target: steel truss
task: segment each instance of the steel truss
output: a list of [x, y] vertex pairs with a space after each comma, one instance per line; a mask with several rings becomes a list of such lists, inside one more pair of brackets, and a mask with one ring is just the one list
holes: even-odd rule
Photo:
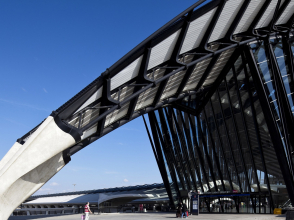
[[[271, 111], [266, 110], [269, 105], [256, 63], [248, 44], [258, 40], [267, 42], [266, 51], [270, 61], [277, 89], [279, 107], [288, 155], [286, 155], [281, 140], [272, 138], [279, 162], [288, 190], [291, 201], [294, 205], [293, 165], [291, 156], [294, 140], [291, 134], [293, 127], [293, 117], [269, 39], [278, 35], [283, 36], [283, 43], [287, 57], [287, 63], [294, 78], [293, 59], [289, 39], [292, 29], [294, 16], [284, 25], [274, 25], [291, 1], [287, 0], [280, 6], [282, 0], [278, 0], [273, 18], [268, 26], [259, 29], [255, 28], [267, 9], [271, 1], [266, 1], [250, 25], [248, 31], [236, 34], [234, 32], [251, 1], [245, 0], [224, 37], [208, 44], [208, 41], [215, 28], [227, 1], [223, 0], [214, 0], [208, 3], [204, 0], [200, 0], [166, 24], [136, 47], [103, 73], [92, 83], [54, 112], [55, 121], [61, 129], [75, 137], [76, 144], [65, 151], [65, 157], [69, 157], [88, 145], [117, 128], [142, 115], [148, 113], [154, 144], [150, 133], [148, 133], [155, 157], [171, 201], [175, 204], [180, 195], [180, 189], [191, 189], [200, 188], [208, 191], [217, 190], [221, 186], [217, 184], [216, 176], [220, 178], [222, 188], [226, 189], [220, 166], [220, 161], [216, 156], [215, 143], [211, 145], [214, 157], [207, 150], [210, 146], [203, 142], [205, 156], [201, 151], [197, 140], [199, 135], [203, 141], [213, 128], [208, 124], [208, 117], [204, 109], [207, 105], [212, 109], [213, 115], [212, 120], [216, 126], [217, 140], [220, 146], [220, 152], [224, 157], [224, 166], [228, 176], [230, 188], [233, 189], [232, 170], [238, 171], [236, 160], [228, 131], [228, 125], [224, 122], [224, 127], [233, 160], [233, 168], [229, 168], [229, 162], [225, 155], [225, 147], [222, 141], [211, 98], [214, 93], [217, 94], [222, 117], [224, 119], [224, 110], [220, 98], [218, 88], [235, 61], [241, 54], [243, 61], [243, 66], [246, 73], [245, 63], [248, 63], [256, 89], [266, 117], [266, 122], [272, 137], [279, 136], [278, 129]], [[217, 8], [204, 34], [199, 46], [182, 54], [180, 52], [190, 24], [194, 20], [217, 7]], [[152, 48], [181, 29], [171, 54], [170, 59], [148, 70]], [[141, 55], [142, 59], [137, 76], [111, 91], [111, 79]], [[235, 49], [223, 69], [212, 84], [203, 88], [203, 86], [222, 54], [231, 49]], [[196, 65], [211, 57], [208, 67], [204, 72], [195, 88], [188, 90], [184, 90]], [[169, 79], [176, 74], [183, 71], [185, 72], [182, 80], [175, 94], [165, 99], [161, 99]], [[261, 160], [266, 174], [268, 189], [270, 188], [263, 152], [263, 148], [259, 138], [260, 134], [253, 104], [254, 100], [251, 93], [248, 89], [256, 134], [261, 155]], [[140, 95], [150, 89], [158, 87], [152, 103], [139, 110], [135, 110]], [[127, 114], [109, 125], [105, 126], [106, 116], [128, 105]], [[250, 158], [254, 172], [255, 178], [258, 178], [253, 154], [245, 121], [244, 108], [241, 113], [247, 141], [250, 151]], [[228, 95], [232, 117], [234, 133], [236, 134], [238, 148], [242, 153], [242, 147], [238, 136], [237, 123], [234, 117], [230, 95]], [[86, 125], [82, 125], [83, 116], [89, 110], [99, 110], [99, 114]], [[193, 109], [181, 104], [183, 98], [195, 96], [197, 108]], [[78, 110], [101, 87], [103, 86], [101, 97], [82, 109]], [[241, 153], [241, 166], [243, 167], [246, 184], [250, 186], [250, 181], [244, 158]], [[165, 71], [162, 77], [158, 79], [153, 79], [147, 76], [163, 68]], [[39, 125], [17, 141], [23, 145], [29, 137], [39, 126]], [[121, 98], [122, 89], [133, 87], [133, 92], [126, 97]], [[201, 130], [196, 130], [195, 125], [200, 126], [203, 121], [207, 126], [208, 134]], [[83, 139], [83, 134], [91, 128], [96, 128], [96, 132]], [[154, 111], [158, 110], [160, 121], [166, 121], [159, 126]], [[77, 118], [78, 126], [74, 126], [69, 123], [72, 118]], [[183, 62], [187, 55], [193, 56], [191, 62]], [[243, 109], [240, 92], [236, 90], [239, 102]], [[237, 86], [237, 73], [233, 67], [234, 80]], [[240, 187], [242, 182], [238, 174], [237, 181]], [[227, 94], [229, 90], [226, 80], [224, 81]], [[213, 170], [213, 162], [216, 161], [217, 170]], [[249, 87], [248, 73], [246, 74], [246, 83]], [[178, 198], [173, 197], [172, 186]], [[199, 116], [203, 111], [204, 117], [200, 120]], [[182, 155], [177, 161], [175, 154]], [[183, 167], [187, 167], [187, 172], [182, 171]], [[113, 98], [113, 94], [117, 94], [117, 99]], [[181, 146], [189, 146], [183, 150]], [[209, 182], [213, 182], [213, 187], [210, 186]], [[173, 186], [168, 183], [172, 180]], [[261, 186], [257, 183], [259, 191]], [[168, 132], [171, 131], [171, 139]]]
[[[225, 0], [214, 0], [199, 8], [200, 5], [206, 2], [202, 0], [196, 3], [173, 19], [157, 31], [136, 47], [106, 71], [92, 83], [57, 110], [55, 117], [59, 117], [66, 126], [73, 130], [77, 130], [77, 133], [81, 134], [93, 126], [97, 126], [97, 131], [89, 137], [77, 141], [77, 144], [69, 149], [68, 156], [72, 155], [89, 144], [124, 124], [144, 114], [155, 110], [167, 104], [172, 103], [185, 97], [195, 94], [204, 94], [201, 85], [207, 78], [211, 70], [221, 53], [235, 47], [238, 51], [241, 46], [253, 41], [258, 40], [262, 36], [259, 32], [272, 35], [276, 33], [284, 32], [292, 29], [292, 20], [286, 25], [275, 27], [274, 22], [282, 13], [290, 1], [287, 0], [277, 12], [269, 27], [258, 30], [254, 28], [270, 2], [266, 1], [247, 32], [237, 35], [232, 35], [250, 2], [251, 1], [245, 0], [229, 29], [225, 37], [216, 41], [208, 45], [208, 40], [212, 33], [223, 9], [226, 2]], [[216, 7], [218, 7], [204, 35], [199, 47], [185, 53], [180, 56], [180, 51], [189, 26], [192, 21]], [[169, 60], [150, 70], [146, 70], [150, 58], [151, 48], [181, 28], [181, 31], [171, 56]], [[115, 90], [111, 90], [110, 85], [110, 79], [140, 55], [143, 56], [138, 76], [134, 79], [124, 84]], [[212, 58], [209, 68], [204, 73], [195, 89], [183, 92], [184, 87], [188, 80], [196, 64], [208, 58]], [[159, 101], [169, 78], [177, 73], [182, 71], [186, 71], [182, 81], [175, 95], [166, 99]], [[140, 94], [151, 88], [155, 88], [158, 84], [159, 86], [152, 105], [146, 107], [138, 111], [134, 110]], [[105, 125], [106, 116], [129, 103], [128, 114], [106, 128]], [[75, 113], [75, 112], [100, 86], [103, 86], [102, 97], [91, 105]], [[88, 109], [100, 109], [99, 116], [86, 125], [81, 127], [82, 116]], [[120, 93], [123, 87], [134, 87], [133, 93], [123, 100], [115, 100], [110, 96], [116, 92]], [[159, 79], [153, 80], [147, 77], [148, 73], [162, 68], [166, 69], [164, 76]], [[79, 117], [79, 123], [78, 127], [74, 127], [68, 124], [68, 120], [74, 117]], [[193, 54], [194, 57], [190, 63], [182, 63], [181, 58], [188, 54]], [[34, 129], [19, 139], [19, 143], [24, 143], [26, 139], [34, 130]], [[221, 77], [217, 78], [210, 91], [214, 91], [214, 87], [218, 86]], [[210, 50], [212, 45], [219, 45], [217, 50]], [[209, 98], [209, 93], [204, 100], [201, 101], [203, 106]], [[232, 56], [228, 63], [232, 61], [237, 53], [236, 51]], [[99, 102], [100, 106], [93, 107]]]
[[[223, 122], [223, 126], [228, 145], [233, 159], [234, 170], [238, 172], [235, 156], [233, 152], [236, 150], [241, 151], [239, 164], [244, 172], [244, 177], [242, 181], [237, 174], [237, 182], [240, 187], [240, 192], [251, 192], [250, 186], [252, 179], [258, 180], [258, 171], [256, 167], [257, 160], [261, 161], [270, 202], [273, 209], [275, 205], [270, 183], [268, 167], [263, 145], [261, 139], [261, 133], [257, 116], [255, 103], [257, 99], [253, 96], [251, 88], [255, 88], [257, 92], [264, 116], [265, 123], [267, 124], [277, 159], [287, 188], [289, 197], [292, 202], [294, 201], [293, 162], [292, 163], [293, 135], [293, 116], [291, 108], [289, 104], [288, 97], [274, 52], [272, 43], [270, 41], [270, 35], [258, 41], [265, 43], [265, 51], [276, 88], [277, 96], [277, 100], [281, 116], [281, 123], [287, 137], [281, 136], [277, 127], [278, 126], [271, 109], [264, 84], [260, 76], [261, 74], [250, 46], [246, 45], [240, 47], [240, 58], [242, 63], [238, 70], [234, 63], [227, 67], [225, 72], [220, 75], [219, 84], [207, 91], [204, 102], [200, 100], [199, 106], [195, 108], [191, 106], [182, 104], [182, 99], [158, 110], [156, 114], [161, 115], [163, 111], [168, 115], [167, 119], [162, 116], [156, 118], [153, 112], [148, 114], [152, 130], [153, 128], [152, 124], [161, 124], [162, 131], [158, 130], [153, 138], [155, 138], [163, 132], [163, 137], [169, 136], [169, 132], [165, 133], [165, 130], [172, 130], [172, 141], [177, 142], [179, 137], [182, 153], [175, 153], [176, 157], [171, 158], [170, 163], [176, 164], [179, 159], [181, 160], [181, 168], [187, 167], [190, 173], [193, 173], [190, 167], [194, 167], [194, 173], [196, 174], [196, 186], [204, 191], [203, 184], [212, 181], [217, 190], [216, 178], [215, 173], [218, 177], [224, 190], [226, 190], [223, 175], [227, 172], [228, 179], [232, 191], [233, 187], [232, 177], [230, 174], [227, 158], [224, 153], [224, 144], [221, 140], [221, 136], [219, 126], [221, 126], [215, 116], [215, 106], [212, 105], [211, 99], [213, 94], [217, 97], [217, 102]], [[289, 75], [293, 78], [293, 54], [290, 43], [289, 36], [289, 32], [280, 36], [283, 43], [284, 53]], [[254, 130], [258, 148], [253, 148], [248, 130], [248, 122], [245, 121], [245, 108], [251, 111]], [[225, 118], [225, 111], [230, 111], [233, 129], [237, 145], [233, 145], [231, 141]], [[242, 148], [237, 126], [241, 122], [244, 129], [245, 140], [247, 144], [249, 157], [244, 158], [246, 149]], [[232, 91], [236, 95], [235, 106], [237, 101], [240, 111], [240, 115], [241, 121], [237, 122], [233, 107], [233, 102], [231, 97]], [[222, 102], [219, 87], [227, 94], [229, 107], [224, 109]], [[216, 135], [215, 140], [211, 140], [210, 153], [208, 151], [209, 148], [204, 141], [200, 144], [198, 140], [203, 140], [212, 137], [213, 129]], [[239, 90], [244, 87], [249, 100], [245, 103]], [[226, 76], [230, 68], [232, 73], [232, 86], [228, 85]], [[242, 86], [238, 84], [238, 75], [242, 70], [244, 74], [244, 81]], [[221, 162], [216, 156], [217, 152], [215, 142], [219, 147], [219, 151], [222, 155], [223, 159]], [[256, 181], [256, 187], [260, 195], [263, 195], [259, 181]], [[251, 166], [251, 174], [249, 175], [246, 165], [246, 159]], [[172, 143], [166, 147], [173, 151]], [[215, 191], [208, 185], [208, 192]], [[216, 171], [212, 164], [212, 160], [215, 161]], [[247, 189], [241, 189], [244, 184], [248, 186]], [[179, 167], [171, 172], [178, 173]], [[195, 180], [195, 177], [191, 174], [193, 184]], [[282, 138], [284, 138], [286, 147], [282, 143]], [[224, 167], [223, 172], [220, 167], [222, 163]], [[184, 179], [181, 179], [181, 185], [184, 185]], [[201, 173], [199, 167], [206, 172]], [[213, 113], [208, 115], [207, 111], [211, 111]], [[185, 170], [179, 172], [185, 174]], [[173, 182], [178, 181], [174, 177]], [[248, 79], [252, 77], [253, 82]], [[212, 175], [208, 177], [207, 172]], [[194, 100], [198, 100], [194, 95]], [[198, 126], [198, 131], [194, 130]], [[183, 165], [184, 160], [187, 165]], [[188, 190], [193, 190], [190, 186]], [[248, 70], [252, 75], [249, 76]], [[203, 151], [199, 149], [203, 147]], [[255, 152], [259, 152], [257, 156]], [[173, 169], [172, 165], [169, 169]]]

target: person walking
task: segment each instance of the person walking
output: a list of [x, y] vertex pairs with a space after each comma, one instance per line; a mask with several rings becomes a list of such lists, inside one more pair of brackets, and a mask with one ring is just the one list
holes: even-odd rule
[[88, 201], [84, 208], [85, 216], [85, 220], [89, 220], [89, 213], [93, 214], [90, 209], [89, 204], [89, 203]]
[[184, 214], [186, 219], [188, 217], [186, 211], [187, 213], [187, 207], [185, 203], [183, 203], [182, 210], [182, 214], [181, 218], [183, 218]]
[[181, 216], [182, 216], [182, 203], [179, 203], [178, 207], [177, 208], [176, 216], [177, 218]]

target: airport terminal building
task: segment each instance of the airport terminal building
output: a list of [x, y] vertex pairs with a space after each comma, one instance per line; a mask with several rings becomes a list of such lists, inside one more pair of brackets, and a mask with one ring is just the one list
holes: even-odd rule
[[[0, 163], [0, 180], [11, 178], [0, 190], [0, 207], [5, 193], [5, 201], [11, 212], [57, 172], [69, 162], [72, 155], [103, 136], [138, 117], [143, 116], [147, 131], [169, 200], [170, 206], [174, 207], [185, 198], [187, 192], [196, 191], [200, 192], [200, 211], [224, 213], [228, 212], [243, 213], [273, 213], [274, 208], [288, 206], [294, 203], [294, 172], [293, 168], [294, 142], [294, 70], [293, 59], [294, 45], [293, 26], [294, 0], [200, 0], [154, 33], [109, 68], [94, 81], [53, 113], [39, 125], [19, 139]], [[20, 192], [11, 190], [17, 184], [27, 184], [20, 181], [24, 177], [32, 184]], [[36, 172], [41, 175], [38, 180], [32, 178], [31, 172]], [[23, 160], [31, 156], [32, 163], [23, 165]], [[42, 144], [42, 151], [35, 150]], [[148, 114], [149, 121], [144, 118]], [[42, 156], [36, 159], [37, 154]]]

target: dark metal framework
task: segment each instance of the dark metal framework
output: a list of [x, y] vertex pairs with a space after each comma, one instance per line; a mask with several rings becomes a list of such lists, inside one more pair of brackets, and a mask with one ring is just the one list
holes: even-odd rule
[[[131, 120], [151, 111], [157, 109], [166, 104], [171, 103], [193, 94], [203, 94], [203, 89], [202, 84], [207, 78], [211, 70], [216, 63], [220, 55], [227, 50], [239, 47], [260, 38], [260, 35], [254, 32], [256, 24], [266, 10], [270, 1], [265, 1], [264, 5], [252, 23], [248, 31], [244, 33], [233, 35], [234, 32], [250, 2], [249, 0], [244, 1], [232, 24], [229, 28], [224, 38], [218, 40], [212, 43], [208, 43], [208, 40], [214, 30], [222, 12], [228, 1], [224, 0], [216, 0], [206, 3], [208, 1], [202, 0], [196, 3], [173, 19], [145, 40], [103, 73], [92, 83], [58, 109], [56, 117], [59, 117], [65, 125], [81, 134], [91, 128], [97, 127], [96, 131], [91, 136], [76, 142], [78, 143], [69, 150], [69, 155], [72, 155], [84, 147], [101, 137]], [[191, 22], [217, 7], [217, 9], [203, 37], [199, 47], [180, 55], [180, 51]], [[180, 29], [180, 33], [169, 60], [149, 70], [148, 65], [152, 48]], [[137, 77], [111, 91], [111, 82], [112, 78], [132, 62], [140, 56], [143, 57]], [[184, 91], [184, 88], [190, 77], [196, 64], [208, 58], [212, 58], [209, 66], [201, 78], [196, 88], [192, 90]], [[160, 99], [168, 81], [170, 78], [181, 71], [185, 72], [184, 76], [176, 92], [173, 96], [162, 100]], [[136, 111], [135, 108], [140, 95], [150, 89], [152, 89], [159, 85], [151, 105]], [[116, 111], [127, 106], [128, 108], [127, 114], [113, 123], [109, 126], [105, 126], [106, 117]], [[103, 86], [102, 96], [92, 104], [76, 112], [93, 94], [96, 91]], [[89, 110], [100, 112], [86, 124], [82, 124], [83, 119]], [[151, 79], [148, 74], [164, 68], [166, 70], [163, 76], [157, 79]], [[290, 1], [286, 1], [281, 8], [277, 10], [278, 16], [275, 16], [269, 28], [271, 30], [275, 20], [281, 15]], [[133, 87], [133, 92], [126, 97], [120, 99], [120, 95], [123, 89], [129, 87]], [[271, 35], [279, 29], [292, 28], [292, 24], [290, 21], [285, 25], [279, 25], [274, 31], [267, 33]], [[188, 63], [181, 61], [188, 54], [193, 55], [192, 61]], [[23, 143], [30, 135], [35, 130], [31, 131], [20, 139], [19, 142]], [[79, 122], [74, 126], [68, 122], [74, 118]], [[212, 87], [218, 86], [220, 77], [212, 85]], [[214, 50], [210, 49], [212, 45], [218, 45], [218, 49]], [[118, 98], [114, 99], [112, 95], [118, 92]], [[242, 38], [237, 40], [239, 34]], [[210, 86], [203, 88], [208, 90]], [[263, 32], [267, 29], [263, 27]], [[232, 57], [236, 56], [235, 52]]]
[[[197, 190], [204, 192], [202, 206], [206, 206], [208, 212], [214, 212], [209, 206], [209, 201], [217, 201], [205, 199], [205, 195], [213, 196], [221, 193], [223, 198], [233, 192], [237, 193], [234, 199], [236, 206], [236, 212], [242, 212], [237, 204], [243, 201], [242, 195], [248, 194], [248, 200], [252, 204], [252, 212], [259, 213], [271, 213], [275, 207], [286, 205], [294, 199], [294, 186], [292, 169], [293, 165], [292, 154], [293, 122], [293, 103], [289, 97], [294, 92], [293, 69], [293, 52], [291, 48], [293, 36], [287, 35], [273, 37], [266, 37], [249, 45], [245, 45], [239, 48], [239, 55], [221, 76], [220, 83], [215, 87], [205, 92], [211, 96], [205, 96], [205, 104], [194, 95], [180, 100], [149, 114], [149, 119], [153, 133], [153, 139], [157, 140], [160, 135], [173, 141], [175, 145], [163, 143], [162, 153], [173, 152], [174, 156], [166, 163], [180, 165], [176, 168], [170, 165], [167, 169], [175, 174], [171, 175], [173, 185], [176, 181], [187, 190], [196, 190], [184, 181], [196, 182]], [[177, 195], [172, 195], [171, 201], [181, 201], [180, 191], [183, 188], [177, 188]], [[176, 147], [177, 139], [181, 140], [181, 153]], [[283, 57], [279, 56], [276, 47], [283, 51]], [[268, 70], [262, 66], [264, 62], [268, 62]], [[267, 80], [273, 83], [274, 87], [268, 86]], [[272, 106], [273, 101], [278, 103], [277, 106]], [[225, 212], [225, 209], [219, 209], [218, 212]], [[177, 179], [176, 175], [186, 177]], [[218, 196], [219, 205], [223, 203]], [[282, 131], [286, 131], [287, 139]], [[284, 58], [285, 64], [279, 59]], [[168, 116], [163, 117], [163, 111]], [[185, 133], [182, 127], [185, 123]], [[289, 80], [284, 80], [287, 75]], [[277, 109], [281, 114], [276, 114]], [[276, 96], [271, 95], [278, 92]]]
[[[61, 129], [75, 137], [76, 143], [64, 152], [65, 157], [69, 157], [83, 148], [115, 129], [148, 112], [152, 133], [152, 137], [144, 120], [156, 160], [171, 202], [175, 205], [180, 199], [180, 190], [200, 190], [204, 192], [230, 192], [235, 191], [261, 195], [265, 193], [272, 208], [278, 204], [272, 181], [277, 178], [275, 172], [282, 172], [281, 183], [286, 184], [290, 200], [294, 203], [294, 168], [292, 158], [294, 139], [291, 133], [294, 129], [293, 104], [289, 97], [288, 88], [282, 75], [280, 64], [274, 50], [275, 46], [271, 39], [281, 38], [283, 50], [291, 87], [294, 78], [293, 53], [291, 47], [292, 31], [294, 14], [284, 24], [276, 25], [277, 20], [282, 17], [291, 1], [287, 0], [281, 4], [281, 0], [275, 1], [264, 1], [252, 20], [247, 19], [249, 23], [246, 31], [234, 32], [241, 23], [245, 13], [253, 0], [243, 0], [239, 8], [235, 5], [237, 11], [224, 11], [228, 4], [238, 2], [233, 0], [200, 0], [166, 24], [127, 54], [84, 89], [54, 112], [55, 121]], [[198, 46], [181, 53], [185, 41], [193, 21], [203, 17], [214, 10], [202, 34]], [[263, 71], [260, 67], [256, 50], [252, 45], [265, 50], [265, 56], [269, 61], [269, 67], [273, 83], [277, 106], [274, 110], [268, 95], [269, 88], [265, 84]], [[169, 44], [170, 49], [168, 58], [149, 68], [149, 64], [154, 57], [152, 53], [157, 46], [177, 33], [174, 44]], [[135, 76], [113, 88], [114, 78], [123, 72], [136, 62], [139, 67]], [[230, 16], [234, 13], [232, 21], [227, 23], [226, 32], [216, 40], [208, 42], [215, 32], [220, 32], [218, 22], [223, 18], [223, 14]], [[197, 73], [198, 81], [193, 88], [185, 88], [195, 79], [191, 79], [197, 68], [203, 66], [206, 61], [207, 65], [203, 72]], [[39, 125], [17, 141], [23, 145]], [[264, 16], [271, 19], [266, 26], [256, 27]], [[177, 90], [170, 95], [165, 95], [175, 86]], [[151, 102], [140, 108], [136, 105], [149, 101]], [[272, 6], [274, 11], [271, 17], [267, 15]], [[270, 156], [273, 149], [277, 156]], [[253, 204], [256, 198], [250, 197]], [[278, 165], [270, 164], [274, 160]], [[171, 83], [179, 78], [179, 82]], [[90, 102], [96, 94], [97, 98]]]

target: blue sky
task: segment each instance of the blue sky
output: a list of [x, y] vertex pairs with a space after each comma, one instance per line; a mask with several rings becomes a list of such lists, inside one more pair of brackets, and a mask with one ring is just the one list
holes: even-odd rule
[[[129, 51], [163, 25], [184, 10], [196, 2], [195, 0], [86, 0], [0, 0], [0, 72], [1, 76], [0, 97], [0, 158], [2, 158], [18, 138], [22, 136], [38, 124], [51, 113], [90, 83], [109, 67]], [[83, 190], [162, 182], [142, 119], [140, 117], [98, 140], [73, 156], [71, 162], [65, 167], [36, 193], [41, 194], [73, 191], [73, 184], [77, 184], [75, 190]]]

